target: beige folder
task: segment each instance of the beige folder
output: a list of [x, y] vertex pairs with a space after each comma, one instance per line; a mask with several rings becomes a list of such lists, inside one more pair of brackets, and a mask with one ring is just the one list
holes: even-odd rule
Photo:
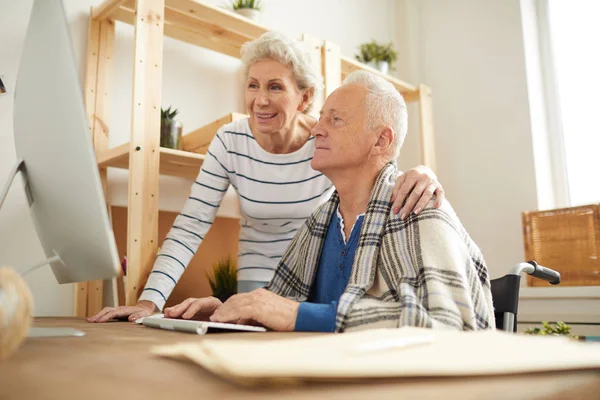
[[[529, 336], [493, 331], [466, 332], [436, 331], [420, 328], [401, 328], [397, 329], [381, 329], [351, 333], [273, 340], [234, 340], [205, 338], [198, 342], [154, 347], [153, 353], [168, 357], [188, 359], [224, 378], [244, 384], [252, 384], [273, 381], [332, 380], [383, 377], [467, 376], [523, 373], [530, 372], [600, 368], [600, 344], [580, 342], [563, 337]], [[417, 339], [414, 344], [402, 347], [402, 341]], [[374, 346], [372, 350], [365, 351], [368, 346]]]

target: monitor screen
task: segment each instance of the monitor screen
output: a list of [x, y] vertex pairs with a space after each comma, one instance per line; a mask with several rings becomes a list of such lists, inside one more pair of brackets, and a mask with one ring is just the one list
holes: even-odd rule
[[115, 240], [109, 220], [106, 201], [103, 192], [77, 71], [71, 47], [66, 18], [61, 0], [36, 0], [33, 5], [14, 91], [14, 133], [17, 158], [24, 162], [23, 180], [32, 218], [40, 241], [58, 282], [62, 283], [111, 278], [121, 273]]

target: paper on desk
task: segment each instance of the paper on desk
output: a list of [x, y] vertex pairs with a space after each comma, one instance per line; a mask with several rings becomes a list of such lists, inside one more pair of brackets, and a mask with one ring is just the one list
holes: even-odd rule
[[486, 375], [576, 369], [600, 368], [600, 345], [573, 341], [563, 337], [547, 337], [525, 336], [495, 331], [461, 332], [447, 331], [434, 331], [435, 338], [430, 344], [375, 352], [370, 354], [356, 355], [355, 348], [363, 344], [387, 340], [400, 337], [431, 334], [432, 330], [420, 328], [402, 328], [398, 329], [385, 329], [302, 338], [261, 341], [255, 340], [219, 340], [207, 338], [199, 342], [154, 347], [153, 353], [164, 356], [188, 359], [225, 378], [248, 384], [269, 380], [353, 379], [357, 378]]

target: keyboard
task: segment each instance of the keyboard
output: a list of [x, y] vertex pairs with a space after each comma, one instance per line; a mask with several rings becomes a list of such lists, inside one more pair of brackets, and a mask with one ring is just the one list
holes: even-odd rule
[[265, 328], [256, 326], [213, 322], [165, 318], [159, 315], [144, 317], [140, 323], [147, 327], [203, 335], [207, 333], [218, 332], [236, 331], [255, 332], [266, 332]]

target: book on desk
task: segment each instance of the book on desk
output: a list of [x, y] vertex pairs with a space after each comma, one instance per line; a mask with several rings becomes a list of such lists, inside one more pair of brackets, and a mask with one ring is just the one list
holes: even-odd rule
[[[218, 375], [241, 384], [251, 384], [267, 381], [342, 380], [347, 379], [405, 377], [436, 377], [498, 375], [576, 369], [595, 369], [600, 367], [600, 345], [580, 342], [563, 337], [542, 337], [518, 335], [497, 331], [458, 332], [454, 331], [433, 331], [429, 329], [406, 327], [397, 329], [383, 329], [340, 334], [323, 335], [312, 337], [283, 339], [265, 342], [239, 339], [232, 340], [207, 338], [197, 342], [154, 347], [152, 352], [160, 356], [190, 360]], [[384, 343], [394, 339], [433, 338], [418, 345], [389, 347], [382, 351], [370, 351], [357, 354], [356, 349], [368, 343]]]

